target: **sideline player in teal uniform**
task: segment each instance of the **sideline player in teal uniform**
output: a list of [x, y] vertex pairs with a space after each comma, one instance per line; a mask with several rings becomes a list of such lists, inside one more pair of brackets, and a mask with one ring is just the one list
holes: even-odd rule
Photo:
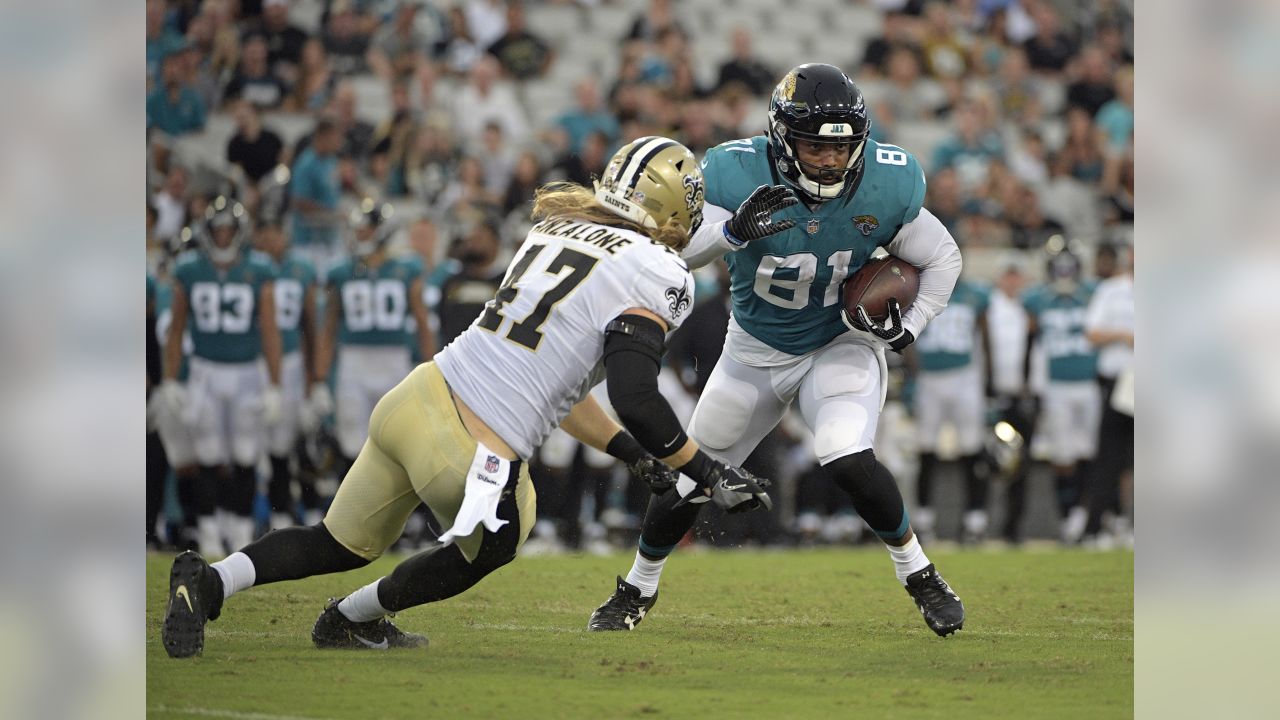
[[317, 383], [325, 383], [336, 360], [336, 435], [346, 468], [354, 461], [367, 437], [369, 418], [377, 401], [407, 375], [412, 366], [406, 318], [413, 313], [420, 356], [429, 359], [434, 355], [434, 339], [423, 297], [423, 266], [418, 256], [390, 257], [386, 247], [392, 235], [393, 207], [366, 198], [351, 214], [351, 256], [328, 273], [329, 295], [326, 302], [326, 320], [318, 352]]
[[[1047, 268], [1048, 282], [1027, 292], [1022, 301], [1030, 319], [1029, 336], [1041, 346], [1047, 365], [1047, 381], [1043, 397], [1043, 430], [1050, 447], [1050, 459], [1055, 469], [1057, 496], [1063, 542], [1070, 544], [1078, 542], [1085, 529], [1088, 514], [1082, 503], [1082, 492], [1088, 464], [1096, 455], [1098, 431], [1101, 418], [1101, 399], [1096, 377], [1097, 351], [1088, 341], [1085, 331], [1086, 312], [1095, 286], [1083, 280], [1081, 263], [1073, 253], [1064, 249], [1050, 256]], [[1030, 379], [1030, 361], [1026, 365], [1026, 378]]]
[[296, 520], [293, 505], [291, 459], [296, 453], [300, 433], [313, 431], [319, 419], [333, 410], [328, 385], [313, 382], [316, 363], [316, 270], [309, 259], [291, 250], [282, 216], [274, 213], [259, 214], [257, 242], [260, 249], [271, 257], [276, 264], [278, 275], [274, 285], [277, 320], [282, 346], [281, 384], [282, 408], [279, 422], [269, 429], [268, 452], [271, 469], [268, 498], [271, 507], [270, 526], [274, 529], [293, 526]]
[[990, 379], [990, 352], [987, 337], [986, 313], [990, 300], [990, 290], [983, 285], [963, 279], [957, 283], [946, 309], [929, 324], [913, 347], [918, 361], [915, 408], [920, 457], [917, 490], [918, 509], [913, 523], [920, 537], [933, 539], [936, 513], [932, 503], [932, 491], [940, 460], [937, 450], [940, 428], [948, 421], [956, 431], [959, 462], [964, 475], [966, 501], [961, 539], [965, 542], [979, 542], [987, 532], [987, 479], [978, 472], [978, 464], [986, 427], [984, 390]]
[[[702, 163], [706, 184], [705, 221], [682, 256], [695, 268], [725, 255], [731, 275], [732, 314], [723, 355], [709, 379], [690, 423], [690, 435], [717, 460], [740, 465], [794, 401], [815, 437], [815, 452], [836, 483], [851, 496], [856, 511], [886, 543], [898, 576], [935, 633], [947, 635], [963, 626], [963, 606], [925, 555], [910, 526], [905, 505], [892, 475], [871, 450], [884, 394], [884, 349], [903, 350], [946, 304], [961, 269], [960, 251], [942, 224], [923, 207], [925, 179], [917, 160], [903, 148], [874, 142], [861, 91], [838, 67], [807, 63], [788, 72], [772, 94], [767, 135], [731, 141], [709, 150]], [[590, 630], [632, 630], [654, 603], [664, 561], [693, 524], [709, 490], [683, 477], [679, 487], [651, 500], [632, 570], [589, 621]], [[856, 319], [842, 312], [841, 284], [881, 247], [921, 269], [919, 297], [905, 312], [894, 306], [884, 324], [873, 323], [863, 310]], [[738, 511], [758, 506], [765, 498], [742, 493]]]
[[[174, 271], [171, 320], [165, 348], [163, 391], [171, 406], [180, 411], [194, 429], [194, 456], [199, 466], [195, 496], [199, 544], [211, 554], [223, 554], [222, 543], [236, 549], [254, 538], [252, 512], [256, 486], [255, 466], [263, 449], [264, 427], [278, 421], [281, 409], [280, 375], [281, 349], [276, 320], [273, 284], [276, 272], [269, 258], [249, 249], [249, 215], [240, 203], [221, 196], [211, 202], [204, 218], [193, 227], [200, 252], [184, 255]], [[187, 388], [177, 384], [182, 358], [182, 337], [189, 328], [192, 343]], [[222, 467], [231, 464], [231, 478], [220, 481]]]

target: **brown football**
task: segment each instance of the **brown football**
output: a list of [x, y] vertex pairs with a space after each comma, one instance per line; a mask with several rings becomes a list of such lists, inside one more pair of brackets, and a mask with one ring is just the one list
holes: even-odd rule
[[856, 307], [861, 303], [874, 321], [881, 322], [888, 318], [888, 301], [891, 297], [897, 299], [904, 314], [917, 296], [919, 285], [919, 272], [914, 266], [892, 255], [886, 255], [870, 260], [844, 282], [842, 293], [844, 306], [851, 317], [856, 317]]

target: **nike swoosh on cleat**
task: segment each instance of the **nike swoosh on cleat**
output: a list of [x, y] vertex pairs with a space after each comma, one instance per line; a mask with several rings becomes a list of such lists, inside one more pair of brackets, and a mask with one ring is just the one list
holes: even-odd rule
[[175, 596], [183, 599], [186, 603], [190, 612], [194, 613], [193, 605], [190, 599], [188, 591], [185, 585], [180, 585], [175, 592]]
[[389, 645], [388, 640], [384, 638], [384, 639], [377, 643], [372, 642], [358, 635], [353, 634], [352, 637], [366, 647], [374, 649], [388, 649]]
[[721, 483], [721, 488], [726, 491], [738, 491], [748, 486], [745, 483], [731, 486], [725, 483]]

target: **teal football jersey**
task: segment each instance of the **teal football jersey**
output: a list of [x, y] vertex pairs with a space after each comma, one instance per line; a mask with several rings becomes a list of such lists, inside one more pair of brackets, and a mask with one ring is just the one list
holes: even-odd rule
[[194, 356], [217, 362], [237, 363], [253, 361], [262, 354], [258, 301], [263, 285], [275, 279], [275, 268], [269, 257], [253, 251], [241, 255], [235, 264], [223, 270], [214, 265], [203, 253], [192, 253], [183, 257], [174, 271], [175, 280], [187, 294], [189, 311], [187, 326], [192, 338]]
[[[839, 316], [842, 281], [863, 266], [877, 247], [889, 244], [901, 226], [918, 216], [925, 194], [925, 177], [915, 157], [899, 147], [867, 141], [864, 177], [854, 192], [808, 209], [803, 202], [773, 215], [775, 219], [793, 219], [795, 228], [751, 243], [725, 256], [731, 275], [732, 314], [744, 331], [775, 349], [798, 356], [823, 346], [847, 330]], [[765, 136], [727, 142], [709, 150], [702, 163], [706, 184], [706, 202], [733, 212], [760, 185], [784, 184], [769, 158]]]
[[286, 354], [298, 351], [301, 346], [301, 324], [306, 290], [316, 282], [316, 272], [313, 265], [307, 260], [290, 253], [278, 266], [278, 276], [274, 285], [274, 296], [276, 308], [277, 322], [282, 342], [282, 351]]
[[1093, 288], [1092, 284], [1082, 283], [1070, 294], [1060, 294], [1045, 284], [1028, 291], [1023, 302], [1029, 314], [1036, 320], [1038, 327], [1037, 336], [1048, 360], [1048, 378], [1052, 381], [1073, 381], [1094, 380], [1096, 373], [1097, 352], [1085, 337], [1085, 316]]
[[350, 258], [331, 270], [328, 276], [329, 283], [336, 293], [340, 304], [339, 343], [363, 345], [405, 345], [410, 339], [407, 322], [411, 314], [409, 307], [409, 291], [414, 280], [422, 276], [424, 269], [418, 257], [387, 258], [377, 268], [371, 268]]
[[946, 371], [965, 367], [974, 361], [978, 340], [978, 321], [987, 310], [990, 299], [990, 291], [986, 286], [960, 279], [956, 284], [946, 308], [928, 324], [915, 344], [920, 360], [921, 370], [928, 372]]

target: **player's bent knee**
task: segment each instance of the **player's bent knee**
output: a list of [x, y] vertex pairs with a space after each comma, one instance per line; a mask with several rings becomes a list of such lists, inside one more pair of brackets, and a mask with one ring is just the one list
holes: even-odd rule
[[841, 403], [847, 406], [839, 416], [819, 423], [814, 430], [814, 451], [820, 462], [833, 463], [860, 452], [871, 452], [864, 437], [870, 417], [866, 408], [853, 403]]

